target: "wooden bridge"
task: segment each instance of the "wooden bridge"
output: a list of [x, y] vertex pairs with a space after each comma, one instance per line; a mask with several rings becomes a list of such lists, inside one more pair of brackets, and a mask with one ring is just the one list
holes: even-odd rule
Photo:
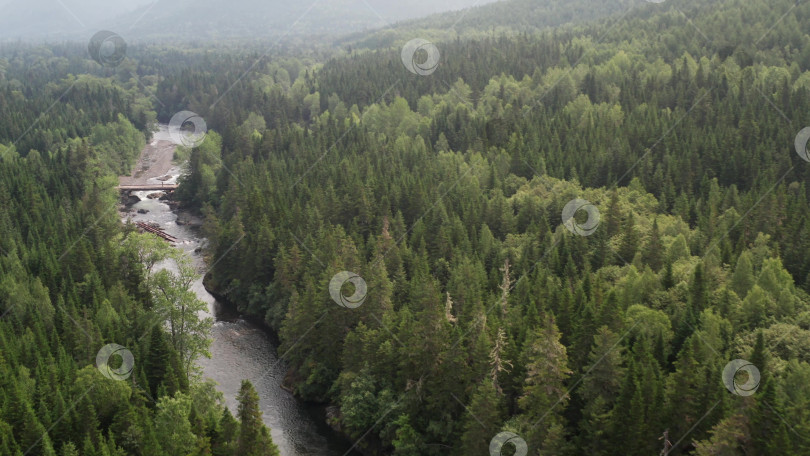
[[170, 191], [174, 190], [178, 188], [178, 184], [166, 184], [160, 183], [162, 184], [136, 185], [120, 185], [117, 187], [121, 192], [130, 191]]

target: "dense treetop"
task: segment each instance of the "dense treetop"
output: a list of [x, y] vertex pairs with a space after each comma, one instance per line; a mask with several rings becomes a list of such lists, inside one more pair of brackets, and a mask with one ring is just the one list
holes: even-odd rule
[[[338, 403], [340, 426], [373, 453], [421, 454], [485, 454], [492, 436], [505, 429], [525, 438], [533, 454], [651, 454], [664, 448], [664, 432], [677, 453], [800, 454], [809, 450], [797, 430], [805, 427], [803, 379], [809, 371], [801, 349], [808, 327], [807, 199], [806, 164], [793, 149], [794, 136], [809, 122], [806, 6], [799, 5], [768, 33], [793, 4], [727, 1], [652, 10], [652, 5], [600, 23], [549, 32], [440, 42], [441, 65], [426, 78], [407, 73], [395, 48], [342, 56], [302, 71], [292, 80], [282, 61], [271, 62], [211, 108], [208, 99], [194, 102], [218, 130], [191, 155], [191, 172], [180, 189], [184, 199], [207, 214], [212, 259], [225, 254], [208, 281], [248, 313], [261, 315], [279, 331], [292, 368], [288, 380], [302, 397]], [[757, 395], [742, 399], [723, 388], [722, 369], [735, 357], [753, 361], [763, 375]], [[340, 309], [327, 292], [330, 279], [341, 270], [354, 271], [368, 283], [368, 297], [358, 309]], [[574, 236], [560, 224], [562, 208], [575, 197], [593, 202], [603, 221], [591, 237]]]
[[[213, 269], [206, 283], [245, 312], [262, 318], [279, 333], [289, 370], [286, 382], [304, 399], [338, 405], [334, 423], [371, 455], [487, 454], [492, 437], [504, 430], [524, 438], [532, 455], [569, 454], [806, 454], [810, 373], [810, 281], [807, 164], [794, 150], [795, 135], [810, 122], [810, 5], [786, 1], [717, 0], [635, 5], [598, 21], [547, 30], [503, 30], [438, 42], [441, 64], [431, 76], [413, 75], [399, 61], [406, 33], [367, 38], [372, 50], [304, 50], [297, 54], [257, 50], [136, 48], [116, 70], [67, 70], [89, 64], [70, 47], [33, 57], [9, 47], [0, 63], [0, 107], [19, 106], [19, 114], [0, 119], [2, 192], [15, 202], [0, 219], [12, 234], [0, 240], [16, 294], [49, 299], [35, 314], [14, 313], [0, 322], [14, 338], [5, 378], [22, 391], [4, 403], [0, 433], [22, 448], [31, 434], [16, 403], [57, 411], [59, 404], [42, 403], [16, 367], [30, 362], [35, 340], [56, 338], [47, 324], [76, 332], [52, 303], [63, 300], [73, 318], [95, 328], [91, 333], [163, 353], [160, 374], [138, 373], [164, 406], [140, 405], [138, 428], [148, 437], [150, 412], [214, 416], [200, 428], [189, 418], [193, 436], [209, 435], [210, 448], [268, 447], [250, 404], [240, 408], [241, 430], [222, 409], [189, 410], [188, 397], [204, 387], [177, 374], [181, 357], [158, 333], [136, 344], [139, 324], [115, 325], [114, 313], [147, 319], [152, 302], [141, 286], [148, 274], [123, 279], [117, 266], [129, 252], [115, 241], [126, 235], [111, 219], [92, 230], [60, 261], [61, 247], [90, 225], [110, 194], [105, 172], [128, 163], [154, 118], [165, 121], [182, 108], [200, 113], [211, 128], [204, 142], [193, 150], [177, 197], [204, 214]], [[37, 353], [54, 357], [62, 375], [91, 376], [81, 332], [68, 350], [55, 340]], [[355, 272], [368, 284], [365, 300], [355, 309], [339, 307], [330, 295], [329, 282], [340, 271]], [[724, 366], [737, 357], [751, 362], [762, 376], [752, 396], [733, 395], [723, 384]], [[591, 202], [602, 221], [589, 237], [572, 233], [560, 220], [566, 204], [577, 198]], [[72, 108], [55, 109], [12, 146], [14, 141], [75, 76], [75, 109], [99, 109], [72, 122]], [[122, 445], [114, 420], [82, 433], [96, 445]], [[23, 69], [36, 64], [51, 76], [25, 81]], [[93, 164], [68, 180], [71, 160]], [[126, 295], [129, 304], [118, 310], [106, 294]], [[54, 449], [67, 445], [65, 434], [53, 434]], [[135, 400], [139, 390], [110, 392]], [[34, 385], [54, 383], [37, 372]], [[246, 385], [240, 397], [255, 397]]]

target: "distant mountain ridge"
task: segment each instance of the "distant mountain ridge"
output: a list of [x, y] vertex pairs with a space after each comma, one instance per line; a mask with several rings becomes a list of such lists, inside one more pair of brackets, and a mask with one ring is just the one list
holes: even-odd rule
[[146, 0], [117, 0], [110, 2], [99, 0], [61, 0], [64, 6], [53, 0], [0, 0], [0, 39], [33, 38], [69, 39], [82, 37], [100, 29], [109, 29], [129, 38], [143, 40], [180, 39], [187, 40], [256, 39], [316, 35], [339, 35], [377, 28], [399, 21], [490, 2], [494, 0], [410, 0], [398, 2], [387, 0], [309, 0], [302, 2], [291, 2], [284, 0], [159, 0], [151, 4]]
[[449, 11], [402, 22], [392, 29], [384, 29], [347, 35], [340, 40], [339, 44], [373, 48], [390, 46], [412, 35], [427, 34], [438, 40], [461, 36], [479, 35], [483, 33], [530, 32], [571, 24], [583, 23], [603, 18], [626, 10], [632, 6], [643, 2], [638, 0], [501, 0], [487, 4], [482, 3], [473, 8], [462, 11]]
[[128, 13], [149, 2], [148, 0], [0, 0], [0, 39], [65, 37], [78, 34], [103, 22], [124, 14]]

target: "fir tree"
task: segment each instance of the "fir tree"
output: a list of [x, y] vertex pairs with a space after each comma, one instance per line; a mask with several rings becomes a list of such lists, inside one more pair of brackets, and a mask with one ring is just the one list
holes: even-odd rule
[[262, 420], [262, 413], [259, 407], [259, 396], [250, 381], [243, 380], [237, 398], [239, 404], [237, 416], [240, 422], [237, 449], [238, 454], [248, 456], [266, 456], [279, 455], [278, 449], [273, 442]]
[[490, 440], [499, 428], [503, 418], [504, 412], [502, 395], [497, 390], [492, 380], [487, 378], [482, 381], [473, 394], [468, 407], [468, 416], [464, 421], [460, 447], [463, 454], [486, 454], [489, 450]]
[[661, 268], [663, 264], [664, 254], [664, 249], [658, 226], [657, 219], [653, 221], [653, 224], [648, 239], [642, 251], [642, 259], [654, 272], [658, 272]]

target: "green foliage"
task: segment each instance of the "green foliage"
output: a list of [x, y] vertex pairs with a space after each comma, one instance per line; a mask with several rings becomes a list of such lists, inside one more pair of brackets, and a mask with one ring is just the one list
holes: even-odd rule
[[136, 160], [145, 144], [143, 133], [137, 130], [129, 120], [120, 113], [116, 122], [103, 125], [96, 125], [91, 130], [90, 141], [96, 150], [102, 163], [110, 172], [122, 175], [129, 174]]
[[221, 138], [216, 132], [210, 132], [206, 136], [202, 144], [191, 150], [188, 165], [190, 171], [181, 178], [182, 185], [178, 196], [196, 205], [201, 205], [212, 201], [216, 187], [216, 173], [222, 169], [221, 152]]
[[191, 455], [196, 438], [192, 431], [192, 427], [189, 421], [189, 415], [191, 411], [191, 399], [182, 393], [178, 393], [173, 397], [165, 396], [160, 398], [157, 404], [157, 412], [155, 418], [156, 437], [163, 445], [166, 452], [173, 455]]
[[[321, 67], [260, 69], [222, 101], [233, 116], [212, 111], [210, 125], [220, 133], [194, 157], [179, 194], [206, 213], [211, 258], [229, 254], [213, 268], [209, 282], [245, 311], [263, 318], [278, 330], [290, 367], [288, 379], [301, 397], [340, 405], [337, 423], [350, 436], [365, 435], [363, 449], [399, 454], [478, 454], [499, 429], [512, 429], [526, 439], [536, 454], [654, 454], [661, 451], [666, 430], [672, 444], [693, 429], [671, 454], [687, 453], [691, 442], [733, 441], [717, 432], [740, 422], [737, 409], [724, 402], [691, 429], [722, 395], [721, 368], [730, 358], [747, 356], [756, 330], [762, 329], [780, 367], [805, 358], [808, 298], [803, 289], [810, 267], [803, 255], [808, 246], [806, 168], [798, 165], [781, 183], [773, 184], [791, 168], [793, 136], [774, 106], [792, 119], [810, 122], [805, 81], [810, 62], [800, 50], [810, 29], [804, 24], [768, 39], [746, 61], [743, 47], [715, 50], [694, 37], [694, 25], [732, 37], [762, 34], [792, 5], [726, 0], [709, 5], [686, 1], [680, 13], [666, 4], [631, 8], [626, 19], [560, 29], [555, 32], [453, 40], [441, 43], [442, 62], [434, 77], [402, 78], [397, 31], [368, 36], [359, 45], [393, 46], [329, 60]], [[574, 236], [559, 225], [562, 208], [573, 198], [587, 199], [599, 209], [603, 222], [591, 237]], [[339, 308], [328, 295], [329, 280], [342, 269], [356, 272], [369, 283], [367, 300], [357, 309]], [[215, 65], [193, 70], [197, 82], [232, 73]], [[190, 76], [169, 76], [161, 91], [168, 96]], [[530, 15], [521, 1], [500, 5], [512, 14]], [[755, 24], [739, 27], [740, 13]], [[790, 408], [798, 423], [808, 420]]]
[[[26, 53], [8, 66], [7, 79], [0, 77], [0, 106], [16, 113], [0, 119], [0, 143], [17, 145], [0, 147], [0, 232], [0, 412], [0, 455], [145, 455], [211, 454], [212, 447], [232, 456], [237, 435], [217, 432], [228, 425], [221, 397], [212, 388], [187, 379], [189, 349], [202, 353], [208, 341], [206, 326], [191, 318], [191, 342], [175, 349], [157, 313], [161, 308], [186, 305], [185, 310], [200, 308], [188, 299], [188, 283], [155, 271], [156, 264], [174, 254], [165, 242], [121, 224], [117, 208], [119, 195], [114, 189], [117, 173], [126, 172], [144, 143], [144, 132], [154, 116], [150, 105], [143, 106], [139, 89], [126, 88], [120, 81], [85, 74], [63, 80], [58, 71], [83, 71], [85, 58], [41, 57]], [[94, 363], [99, 350], [108, 343], [124, 344], [134, 357], [134, 369], [128, 378], [118, 381], [105, 377]], [[37, 71], [24, 68], [40, 58], [43, 66]], [[170, 305], [165, 295], [181, 297]], [[118, 356], [108, 361], [115, 369]], [[184, 268], [179, 275], [191, 276]]]
[[[810, 124], [810, 5], [787, 1], [690, 1], [633, 7], [625, 17], [540, 32], [530, 25], [533, 16], [558, 24], [578, 2], [497, 2], [498, 19], [470, 12], [471, 27], [513, 21], [520, 35], [473, 33], [441, 43], [442, 62], [433, 77], [411, 77], [398, 61], [405, 28], [360, 38], [360, 45], [380, 48], [333, 58], [274, 56], [267, 65], [250, 68], [249, 50], [165, 50], [158, 56], [138, 55], [162, 104], [156, 117], [166, 121], [179, 107], [201, 113], [212, 129], [204, 143], [190, 151], [178, 198], [204, 213], [212, 268], [207, 284], [222, 292], [245, 313], [263, 318], [278, 330], [292, 388], [304, 399], [337, 403], [341, 412], [334, 422], [371, 453], [408, 455], [479, 454], [498, 430], [512, 430], [527, 440], [533, 454], [726, 454], [807, 454], [810, 445], [795, 435], [810, 432], [810, 353], [808, 169], [793, 152], [794, 126]], [[13, 61], [0, 87], [0, 106], [19, 115], [0, 119], [0, 195], [12, 203], [1, 208], [0, 305], [9, 312], [0, 322], [3, 345], [0, 445], [12, 454], [25, 451], [81, 393], [63, 385], [97, 383], [88, 369], [96, 345], [108, 340], [131, 341], [140, 369], [126, 388], [116, 385], [108, 393], [127, 403], [107, 404], [90, 395], [38, 444], [40, 452], [161, 454], [169, 430], [192, 449], [226, 455], [271, 452], [252, 386], [243, 383], [238, 422], [211, 397], [187, 405], [199, 383], [187, 380], [193, 358], [205, 352], [205, 322], [187, 318], [186, 311], [201, 308], [186, 291], [193, 274], [152, 271], [164, 252], [120, 227], [104, 210], [112, 203], [108, 168], [126, 163], [126, 153], [109, 161], [111, 143], [132, 146], [152, 114], [141, 91], [114, 77], [49, 70], [27, 83]], [[764, 375], [758, 392], [749, 398], [728, 394], [721, 383], [723, 366], [734, 358], [749, 358]], [[365, 302], [357, 310], [337, 306], [328, 292], [330, 278], [344, 269], [361, 275], [369, 286]], [[574, 198], [588, 199], [601, 213], [602, 223], [591, 236], [576, 236], [561, 225], [560, 212]], [[51, 96], [77, 82], [66, 103], [11, 147]], [[136, 343], [162, 310], [174, 333], [156, 332]], [[160, 430], [152, 422], [159, 412], [178, 421]], [[156, 412], [143, 396], [146, 389], [165, 407]], [[19, 86], [45, 90], [26, 102]], [[588, 14], [600, 15], [613, 6], [606, 3]]]
[[174, 349], [180, 358], [182, 375], [189, 379], [200, 370], [194, 362], [201, 356], [211, 357], [208, 351], [211, 341], [208, 335], [213, 324], [213, 319], [209, 317], [200, 317], [201, 313], [207, 310], [207, 303], [199, 299], [191, 288], [192, 284], [199, 278], [198, 274], [190, 258], [184, 255], [172, 255], [177, 268], [177, 272], [173, 272], [167, 269], [163, 269], [155, 273], [150, 281], [154, 309], [160, 321], [166, 321], [168, 327], [169, 339]]
[[240, 421], [240, 431], [237, 443], [237, 454], [248, 456], [278, 456], [279, 453], [277, 448], [270, 437], [268, 429], [264, 425], [262, 421], [262, 413], [259, 407], [259, 397], [251, 383], [247, 380], [243, 380], [237, 399], [239, 403], [238, 410], [238, 417]]

